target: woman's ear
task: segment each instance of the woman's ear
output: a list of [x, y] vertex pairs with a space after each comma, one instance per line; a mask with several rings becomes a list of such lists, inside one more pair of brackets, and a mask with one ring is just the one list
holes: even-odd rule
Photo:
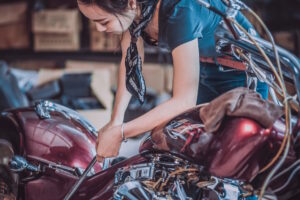
[[130, 0], [128, 1], [129, 5], [129, 8], [133, 10], [135, 10], [137, 8], [137, 4], [136, 0]]

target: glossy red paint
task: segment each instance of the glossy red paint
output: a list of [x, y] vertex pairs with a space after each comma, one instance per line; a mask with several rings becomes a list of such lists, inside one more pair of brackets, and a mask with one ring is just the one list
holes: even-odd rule
[[121, 168], [129, 165], [133, 165], [141, 163], [146, 162], [145, 158], [139, 155], [137, 155], [117, 164], [106, 170], [102, 171], [91, 177], [86, 180], [79, 189], [72, 199], [73, 200], [78, 200], [95, 199], [102, 200], [111, 199], [113, 195], [114, 178], [115, 174], [116, 171]]
[[[20, 136], [24, 142], [24, 149], [23, 156], [31, 163], [58, 164], [69, 167], [77, 167], [85, 169], [95, 155], [95, 147], [96, 137], [79, 123], [75, 120], [59, 113], [51, 113], [51, 119], [40, 119], [33, 108], [12, 110], [6, 114], [7, 119], [12, 120], [16, 123], [15, 125], [22, 135]], [[30, 200], [41, 199], [46, 200], [59, 199], [63, 199], [77, 180], [79, 178], [68, 172], [49, 168], [40, 176], [21, 185], [22, 186], [19, 194], [22, 199]], [[94, 170], [96, 174], [86, 179], [72, 199], [75, 200], [98, 199], [110, 199], [113, 194], [113, 188], [115, 172], [120, 168], [129, 165], [136, 164], [146, 161], [143, 157], [138, 155], [115, 165], [107, 170], [101, 170], [100, 164], [96, 163]]]
[[[256, 176], [258, 172], [274, 155], [278, 149], [284, 134], [284, 123], [279, 120], [272, 127], [265, 129], [256, 122], [252, 120], [244, 118], [229, 118], [225, 119], [218, 131], [214, 133], [206, 133], [199, 117], [199, 106], [180, 115], [169, 122], [157, 127], [152, 133], [151, 137], [144, 141], [140, 148], [140, 152], [163, 150], [179, 155], [203, 166], [213, 175], [221, 177], [233, 178], [241, 180], [251, 181]], [[9, 115], [12, 120], [19, 125], [17, 128], [22, 134], [23, 154], [29, 161], [37, 161], [61, 164], [70, 167], [79, 167], [83, 169], [86, 167], [95, 155], [95, 145], [96, 137], [72, 118], [67, 118], [59, 113], [53, 114], [51, 118], [42, 120], [38, 117], [32, 108], [11, 111]], [[63, 199], [78, 178], [67, 172], [60, 170], [48, 169], [42, 176], [30, 181], [25, 184], [20, 195], [24, 199], [28, 200], [39, 199]], [[96, 164], [96, 174], [88, 178], [83, 183], [75, 195], [72, 199], [76, 200], [91, 199], [110, 199], [113, 194], [113, 186], [115, 173], [120, 167], [141, 163], [147, 160], [140, 155], [117, 164], [109, 169], [101, 171], [99, 163]], [[290, 161], [295, 159], [292, 150], [288, 157]]]
[[43, 176], [35, 180], [33, 180], [29, 182], [24, 185], [24, 199], [29, 200], [44, 199], [42, 200], [64, 199], [65, 195], [69, 189], [70, 188], [74, 185], [77, 179], [76, 177], [61, 171], [53, 171], [55, 170], [50, 171], [48, 170]]
[[213, 133], [209, 133], [205, 132], [204, 128], [199, 116], [199, 106], [176, 117], [169, 122], [159, 127], [152, 132], [151, 137], [140, 146], [140, 152], [148, 151], [163, 150], [172, 152], [183, 156], [195, 161], [199, 164], [205, 166], [207, 170], [213, 175], [220, 177], [224, 177], [242, 180], [251, 181], [257, 175], [259, 171], [272, 157], [278, 149], [284, 134], [284, 124], [279, 120], [271, 127], [267, 129], [263, 128], [259, 123], [253, 120], [245, 118], [226, 118], [217, 132]]
[[[208, 167], [209, 172], [216, 176], [232, 178], [244, 180], [248, 181], [255, 177], [261, 168], [260, 164], [262, 160], [261, 155], [262, 151], [267, 143], [269, 136], [264, 134], [263, 129], [260, 125], [252, 120], [243, 118], [231, 118], [233, 119], [228, 119], [218, 131], [214, 139], [210, 145], [209, 155], [207, 156], [210, 160]], [[264, 153], [265, 159], [268, 159], [268, 152], [264, 152]]]
[[[45, 119], [41, 120], [37, 115], [33, 109], [23, 109], [14, 111], [14, 115], [15, 115], [23, 132], [24, 142], [25, 151], [24, 153], [26, 157], [36, 157], [52, 162], [70, 167], [77, 167], [83, 169], [85, 169], [89, 163], [96, 154], [95, 148], [96, 136], [95, 136], [75, 121], [75, 120], [66, 118], [65, 116], [58, 113], [52, 115], [51, 119]], [[100, 172], [101, 168], [100, 165], [96, 163], [95, 170]]]
[[[43, 176], [36, 180], [31, 181], [25, 185], [25, 196], [24, 194], [26, 200], [33, 200], [40, 199], [47, 200], [60, 199], [64, 199], [64, 198], [74, 184], [78, 178], [62, 172], [58, 171], [51, 170], [46, 172]], [[127, 165], [137, 164], [145, 161], [145, 158], [140, 156], [136, 156], [129, 159], [119, 163], [110, 168], [106, 170], [101, 171], [85, 180], [77, 191], [72, 198], [72, 200], [79, 200], [94, 199], [103, 200], [110, 199], [113, 195], [114, 183], [114, 179], [115, 173], [118, 169], [123, 167]]]

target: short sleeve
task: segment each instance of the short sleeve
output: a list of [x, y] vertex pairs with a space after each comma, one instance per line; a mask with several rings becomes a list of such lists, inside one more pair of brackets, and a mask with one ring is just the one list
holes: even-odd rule
[[160, 26], [162, 37], [162, 41], [171, 51], [180, 45], [190, 41], [196, 38], [202, 38], [202, 34], [203, 26], [201, 22], [203, 20], [199, 20], [199, 8], [193, 6], [192, 1], [188, 0], [183, 0], [175, 6], [168, 12], [163, 14], [165, 15], [160, 22]]

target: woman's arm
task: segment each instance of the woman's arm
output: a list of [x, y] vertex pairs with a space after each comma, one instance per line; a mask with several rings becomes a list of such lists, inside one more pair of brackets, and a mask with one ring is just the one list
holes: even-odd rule
[[[153, 129], [158, 125], [165, 121], [168, 121], [176, 115], [196, 105], [199, 76], [199, 60], [198, 39], [194, 40], [181, 45], [174, 49], [172, 53], [174, 66], [173, 96], [170, 100], [160, 105], [136, 119], [126, 123], [124, 130], [125, 137], [132, 137], [143, 133]], [[98, 135], [97, 156], [98, 161], [102, 161], [104, 158], [117, 156], [122, 142], [121, 129], [121, 125], [115, 125]]]
[[125, 124], [124, 131], [125, 137], [132, 137], [145, 132], [151, 130], [163, 122], [169, 120], [187, 109], [192, 107], [196, 105], [198, 89], [199, 73], [199, 68], [200, 64], [199, 61], [198, 38], [191, 41], [183, 44], [179, 46], [172, 51], [173, 62], [174, 66], [173, 83], [173, 95], [171, 99], [158, 106], [145, 114]]
[[[118, 80], [117, 92], [116, 93], [115, 101], [112, 114], [110, 122], [114, 125], [118, 125], [122, 123], [124, 119], [124, 115], [129, 102], [131, 97], [131, 95], [126, 88], [126, 74], [125, 59], [128, 47], [129, 47], [131, 38], [129, 33], [128, 31], [124, 33], [121, 43], [122, 55], [122, 57], [119, 69]], [[138, 50], [140, 55], [142, 59], [143, 62], [144, 59], [144, 54], [143, 43], [142, 39], [139, 39], [137, 43]]]
[[[101, 139], [101, 135], [102, 135], [106, 132], [113, 127], [115, 127], [122, 124], [124, 119], [124, 115], [127, 107], [129, 103], [131, 96], [131, 95], [126, 88], [126, 74], [125, 59], [128, 47], [129, 47], [131, 38], [130, 35], [129, 31], [128, 31], [124, 33], [121, 43], [122, 55], [122, 57], [119, 69], [118, 78], [117, 92], [116, 93], [115, 100], [111, 117], [110, 121], [98, 131], [98, 137], [96, 143], [96, 148], [97, 150], [99, 146], [99, 142]], [[144, 55], [143, 42], [140, 38], [137, 42], [137, 47], [140, 55], [142, 59], [143, 62], [144, 59]], [[100, 159], [98, 155], [98, 159], [100, 162]]]

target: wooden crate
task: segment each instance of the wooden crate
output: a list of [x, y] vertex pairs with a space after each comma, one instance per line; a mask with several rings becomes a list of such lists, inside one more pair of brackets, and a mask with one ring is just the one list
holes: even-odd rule
[[29, 32], [27, 24], [27, 6], [26, 2], [20, 2], [22, 3], [18, 3], [2, 4], [0, 7], [0, 49], [12, 49], [29, 48], [30, 45]]
[[75, 51], [80, 49], [80, 37], [79, 33], [36, 33], [34, 37], [34, 50], [37, 51]]
[[34, 34], [34, 47], [35, 51], [75, 51], [80, 49], [80, 32], [82, 28], [79, 12], [76, 8], [73, 10], [44, 10], [33, 14], [33, 25], [32, 30]]

